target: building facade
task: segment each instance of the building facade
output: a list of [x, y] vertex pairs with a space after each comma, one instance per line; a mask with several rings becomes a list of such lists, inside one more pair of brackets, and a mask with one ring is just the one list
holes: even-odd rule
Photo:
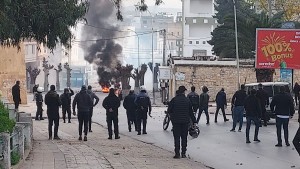
[[184, 20], [183, 33], [183, 57], [194, 57], [198, 60], [211, 60], [212, 57], [214, 57], [212, 51], [212, 46], [206, 42], [211, 39], [211, 33], [217, 26], [217, 20], [213, 17], [215, 14], [214, 4], [214, 0], [183, 0], [183, 16]]

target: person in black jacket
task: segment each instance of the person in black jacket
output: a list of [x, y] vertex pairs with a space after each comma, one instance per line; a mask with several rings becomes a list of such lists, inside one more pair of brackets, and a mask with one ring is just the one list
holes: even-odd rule
[[133, 90], [130, 90], [129, 94], [125, 97], [123, 104], [123, 106], [126, 110], [127, 117], [128, 127], [129, 132], [131, 132], [131, 126], [133, 123], [135, 127], [135, 131], [137, 131], [136, 115], [135, 115], [137, 107], [136, 106], [134, 100], [135, 102], [136, 95]]
[[[293, 144], [295, 147], [295, 148], [299, 155], [300, 155], [300, 117], [299, 113], [300, 115], [299, 111], [298, 112], [298, 117], [299, 127], [297, 131], [293, 140]], [[299, 109], [297, 110], [300, 110], [300, 106], [299, 105]]]
[[[284, 86], [280, 86], [280, 93], [274, 96], [270, 105], [271, 111], [275, 113], [277, 117], [276, 118], [277, 138], [278, 142], [275, 146], [278, 147], [282, 147], [281, 130], [282, 126], [283, 127], [286, 146], [290, 146], [290, 144], [288, 138], [288, 131], [289, 117], [290, 119], [293, 115], [295, 111], [294, 109], [294, 105], [292, 96], [288, 93], [285, 92], [285, 88]], [[275, 110], [274, 112], [274, 108], [275, 106]]]
[[260, 100], [260, 104], [262, 113], [262, 119], [264, 123], [264, 126], [267, 126], [268, 117], [266, 111], [266, 105], [270, 104], [269, 103], [269, 97], [267, 93], [263, 88], [263, 86], [260, 82], [260, 84], [258, 84], [258, 90], [256, 94], [256, 97]]
[[47, 114], [49, 123], [48, 124], [49, 140], [53, 139], [52, 138], [52, 128], [54, 122], [54, 139], [60, 140], [60, 138], [58, 136], [59, 118], [59, 106], [61, 106], [61, 102], [59, 96], [56, 92], [55, 90], [55, 86], [53, 85], [50, 86], [50, 90], [45, 96], [45, 103], [47, 106]]
[[195, 126], [196, 122], [197, 123], [196, 119], [193, 113], [192, 105], [189, 99], [184, 94], [186, 90], [185, 86], [180, 86], [178, 90], [178, 94], [171, 100], [169, 104], [168, 111], [170, 114], [171, 121], [173, 126], [173, 131], [175, 150], [175, 156], [172, 158], [180, 158], [180, 138], [181, 140], [181, 151], [182, 149], [181, 156], [182, 158], [186, 158], [187, 143], [188, 127], [191, 120]]
[[13, 100], [15, 105], [15, 109], [17, 110], [19, 106], [19, 104], [21, 104], [20, 88], [20, 81], [16, 81], [16, 83], [12, 88], [12, 92]]
[[62, 110], [63, 120], [65, 124], [66, 122], [66, 112], [68, 115], [68, 123], [71, 123], [71, 96], [75, 95], [74, 94], [74, 91], [70, 88], [65, 88], [64, 91], [64, 93], [60, 95], [60, 97], [62, 104]]
[[77, 106], [78, 113], [77, 118], [78, 116], [79, 126], [79, 139], [77, 140], [82, 140], [82, 128], [84, 124], [84, 141], [87, 141], [88, 126], [88, 122], [90, 114], [89, 113], [90, 109], [93, 105], [92, 99], [88, 93], [85, 85], [84, 84], [81, 88], [81, 91], [75, 95], [72, 105], [73, 111], [73, 115], [76, 115], [75, 107]]
[[199, 95], [195, 92], [195, 88], [193, 85], [191, 88], [191, 91], [187, 96], [191, 102], [192, 104], [194, 114], [195, 113], [196, 113], [199, 108]]
[[202, 112], [204, 111], [206, 116], [206, 122], [207, 120], [206, 124], [209, 124], [209, 118], [208, 107], [210, 95], [209, 97], [208, 92], [209, 91], [207, 87], [205, 86], [203, 86], [202, 89], [202, 93], [200, 94], [200, 98], [199, 111], [197, 119], [197, 123], [199, 123]]
[[142, 85], [140, 93], [137, 96], [135, 100], [135, 103], [137, 107], [136, 115], [137, 121], [137, 129], [138, 135], [141, 135], [141, 123], [143, 123], [143, 134], [147, 134], [146, 130], [147, 120], [147, 112], [151, 118], [151, 109], [152, 111], [151, 103], [150, 99], [146, 92], [146, 90]]
[[254, 89], [252, 89], [249, 96], [245, 99], [244, 107], [246, 112], [247, 125], [246, 126], [246, 143], [251, 143], [249, 137], [250, 128], [252, 120], [255, 124], [255, 128], [254, 141], [260, 142], [260, 140], [258, 138], [259, 127], [260, 125], [259, 119], [261, 116], [261, 111], [260, 100], [255, 96], [256, 94], [256, 90]]
[[[92, 90], [92, 86], [89, 85], [88, 88], [87, 92], [90, 96], [92, 99], [93, 104], [91, 108], [90, 106], [89, 121], [88, 119], [89, 127], [88, 125], [89, 129], [89, 132], [92, 132], [91, 126], [92, 122], [93, 111], [93, 107], [95, 107], [98, 103], [99, 102], [99, 98]], [[96, 100], [96, 102], [93, 101]]]
[[300, 90], [300, 85], [296, 82], [294, 86], [293, 91], [294, 92], [296, 105], [298, 105], [298, 102], [300, 102], [300, 97], [299, 96], [300, 92], [299, 94]]
[[242, 127], [243, 123], [244, 107], [244, 102], [247, 96], [245, 89], [245, 85], [243, 83], [241, 86], [241, 89], [235, 92], [235, 94], [233, 95], [231, 103], [233, 108], [233, 126], [231, 130], [229, 131], [235, 132], [235, 128], [236, 128], [237, 121], [239, 121], [239, 130], [237, 131], [241, 132]]
[[215, 116], [215, 123], [217, 123], [217, 119], [220, 108], [221, 110], [223, 115], [224, 121], [225, 122], [229, 120], [226, 117], [225, 111], [227, 104], [226, 93], [224, 92], [224, 88], [223, 88], [217, 93], [216, 98], [216, 104], [217, 106]]
[[120, 106], [120, 102], [119, 98], [115, 95], [115, 91], [112, 87], [111, 89], [110, 87], [109, 94], [103, 101], [102, 105], [106, 110], [106, 119], [108, 128], [108, 132], [109, 136], [108, 139], [112, 139], [113, 132], [112, 131], [112, 122], [114, 125], [114, 129], [115, 139], [120, 139], [119, 133], [118, 120], [118, 109]]

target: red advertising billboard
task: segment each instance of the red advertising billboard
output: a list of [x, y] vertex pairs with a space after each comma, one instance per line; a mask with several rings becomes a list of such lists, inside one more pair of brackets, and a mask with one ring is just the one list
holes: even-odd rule
[[296, 69], [300, 69], [300, 30], [290, 29], [257, 29], [256, 36], [256, 68], [261, 69], [266, 69], [270, 68], [275, 69], [281, 68]]

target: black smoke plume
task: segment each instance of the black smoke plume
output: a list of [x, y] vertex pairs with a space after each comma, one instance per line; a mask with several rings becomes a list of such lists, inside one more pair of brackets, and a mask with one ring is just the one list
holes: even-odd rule
[[88, 12], [86, 15], [87, 24], [83, 28], [82, 38], [85, 48], [85, 58], [89, 63], [93, 63], [97, 65], [98, 69], [97, 73], [99, 77], [99, 84], [106, 84], [111, 82], [112, 76], [110, 72], [114, 69], [119, 62], [118, 57], [122, 52], [122, 46], [116, 43], [115, 43], [114, 39], [117, 35], [118, 31], [118, 27], [111, 24], [117, 21], [112, 17], [115, 11], [114, 5], [112, 1], [106, 0], [90, 0], [90, 4]]

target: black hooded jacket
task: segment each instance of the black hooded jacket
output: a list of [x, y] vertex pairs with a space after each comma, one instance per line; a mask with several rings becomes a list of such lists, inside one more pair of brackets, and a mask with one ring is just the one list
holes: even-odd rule
[[77, 106], [78, 113], [81, 112], [89, 112], [91, 107], [93, 106], [93, 104], [91, 96], [88, 94], [86, 88], [84, 91], [84, 89], [82, 90], [78, 93], [75, 95], [72, 106], [74, 112], [75, 110], [76, 104]]
[[50, 90], [45, 96], [45, 103], [47, 106], [47, 113], [48, 117], [57, 118], [59, 118], [59, 106], [61, 106], [61, 102], [59, 96], [56, 92], [57, 91]]
[[[280, 92], [280, 93], [274, 96], [270, 105], [271, 111], [276, 113], [274, 114], [278, 115], [293, 116], [293, 115], [295, 112], [293, 100], [292, 96], [289, 94], [284, 92]], [[274, 109], [275, 107], [275, 111]]]
[[[108, 115], [109, 113], [113, 113], [114, 115], [118, 115], [118, 109], [120, 106], [120, 99], [112, 92], [110, 92], [108, 96], [104, 99], [102, 105], [106, 110], [106, 114]], [[110, 112], [109, 109], [112, 109], [113, 111], [114, 112]]]
[[134, 101], [135, 101], [136, 97], [136, 94], [132, 93], [134, 94], [130, 94], [126, 96], [123, 103], [123, 107], [128, 111], [134, 111], [138, 108], [137, 107]]
[[246, 111], [246, 117], [259, 117], [260, 119], [261, 115], [261, 110], [260, 101], [256, 96], [252, 94], [253, 95], [250, 95], [246, 98], [244, 103], [244, 107]]

